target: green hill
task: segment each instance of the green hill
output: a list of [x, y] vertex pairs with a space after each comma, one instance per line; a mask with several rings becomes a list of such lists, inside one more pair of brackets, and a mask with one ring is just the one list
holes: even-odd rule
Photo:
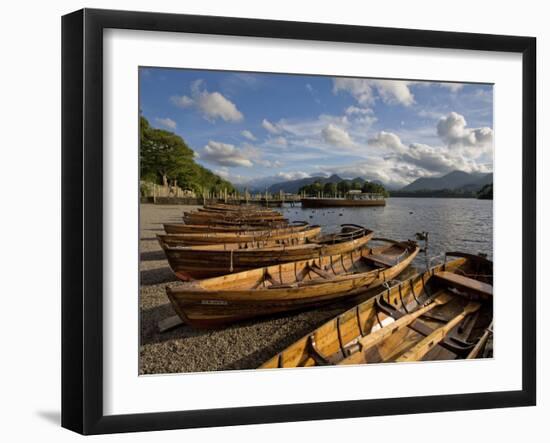
[[178, 186], [183, 189], [189, 189], [200, 195], [204, 191], [219, 192], [225, 189], [229, 192], [234, 192], [234, 186], [211, 171], [198, 164], [194, 160], [195, 153], [180, 136], [169, 131], [152, 127], [146, 118], [140, 117], [140, 179], [167, 186], [171, 185]]

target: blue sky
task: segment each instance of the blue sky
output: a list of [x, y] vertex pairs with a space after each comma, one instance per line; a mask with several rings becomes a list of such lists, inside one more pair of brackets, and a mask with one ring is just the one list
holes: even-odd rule
[[362, 177], [396, 187], [405, 185], [420, 177], [439, 176], [456, 169], [468, 172], [491, 172], [493, 159], [493, 89], [491, 85], [316, 76], [153, 68], [140, 68], [140, 110], [153, 126], [170, 130], [180, 135], [195, 152], [197, 162], [237, 184], [256, 183], [271, 183], [310, 176], [336, 173], [345, 178]]

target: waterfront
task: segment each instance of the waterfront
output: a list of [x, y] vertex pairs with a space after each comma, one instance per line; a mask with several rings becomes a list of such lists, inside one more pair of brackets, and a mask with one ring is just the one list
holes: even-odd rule
[[[176, 286], [180, 283], [174, 276], [154, 235], [163, 232], [162, 222], [180, 222], [183, 211], [194, 208], [175, 205], [157, 205], [143, 204], [141, 208], [140, 221], [141, 225], [140, 248], [141, 252], [140, 271], [141, 278], [140, 295], [140, 373], [144, 374], [249, 369], [255, 368], [302, 336], [360, 301], [379, 292], [379, 288], [361, 297], [297, 313], [284, 314], [242, 322], [217, 330], [197, 330], [185, 325], [162, 334], [158, 330], [158, 322], [176, 314], [166, 296], [165, 286]], [[292, 220], [305, 220], [312, 224], [318, 223], [327, 231], [335, 231], [341, 223], [362, 224], [375, 231], [375, 236], [399, 239], [414, 239], [416, 232], [426, 231], [430, 233], [429, 256], [434, 257], [446, 250], [461, 250], [473, 253], [483, 252], [492, 257], [492, 201], [471, 199], [439, 199], [389, 198], [385, 207], [369, 208], [350, 208], [302, 209], [298, 206], [282, 208], [283, 213]], [[415, 264], [418, 271], [425, 267], [424, 257], [420, 255]], [[411, 268], [398, 278], [402, 279], [411, 275], [416, 271]]]
[[476, 254], [485, 252], [491, 259], [493, 246], [493, 200], [482, 200], [467, 198], [388, 198], [384, 207], [375, 207], [333, 208], [315, 209], [285, 206], [282, 211], [291, 221], [302, 220], [321, 225], [324, 231], [334, 231], [343, 223], [359, 224], [375, 231], [375, 236], [399, 240], [414, 239], [417, 232], [429, 231], [429, 256], [434, 257], [448, 251], [464, 251]]

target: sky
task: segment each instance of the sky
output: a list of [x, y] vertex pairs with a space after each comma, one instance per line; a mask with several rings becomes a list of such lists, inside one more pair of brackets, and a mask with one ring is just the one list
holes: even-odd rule
[[362, 177], [368, 180], [377, 180], [391, 187], [401, 187], [421, 177], [440, 176], [454, 170], [469, 172], [493, 172], [493, 85], [380, 79], [159, 68], [140, 68], [140, 110], [153, 126], [173, 131], [182, 137], [195, 152], [196, 161], [237, 185], [252, 183], [273, 183], [311, 176], [337, 174], [344, 178]]

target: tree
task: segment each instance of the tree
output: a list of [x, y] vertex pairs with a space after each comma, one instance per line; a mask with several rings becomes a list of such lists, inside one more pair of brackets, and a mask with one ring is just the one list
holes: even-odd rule
[[477, 194], [477, 198], [480, 199], [487, 199], [492, 200], [493, 198], [493, 184], [491, 183], [483, 186], [479, 192]]
[[198, 194], [205, 192], [219, 192], [225, 189], [229, 192], [235, 192], [232, 184], [194, 161], [195, 154], [180, 136], [171, 132], [151, 127], [146, 118], [140, 116], [140, 169], [141, 179], [166, 186], [170, 183], [175, 186], [179, 184], [182, 189], [191, 189]]
[[315, 181], [315, 182], [311, 184], [311, 192], [314, 194], [320, 193], [323, 189], [323, 186], [320, 181]]
[[351, 186], [348, 180], [343, 180], [337, 184], [337, 188], [338, 192], [344, 194], [348, 193], [351, 189]]
[[388, 197], [389, 195], [388, 191], [387, 191], [383, 185], [377, 183], [371, 182], [365, 182], [361, 188], [362, 192], [367, 193], [380, 194], [384, 196], [384, 197]]
[[193, 159], [194, 153], [186, 144], [181, 137], [171, 132], [151, 127], [148, 122], [144, 117], [140, 117], [140, 160], [141, 178], [155, 179], [159, 176], [164, 186], [168, 186], [168, 179], [176, 180], [178, 175], [189, 163], [189, 161]]
[[351, 184], [351, 189], [356, 190], [361, 190], [362, 186], [362, 185], [361, 181], [358, 180], [354, 180]]
[[328, 182], [324, 184], [323, 189], [323, 193], [327, 195], [332, 196], [336, 195], [337, 191], [337, 186], [336, 184], [331, 182]]

